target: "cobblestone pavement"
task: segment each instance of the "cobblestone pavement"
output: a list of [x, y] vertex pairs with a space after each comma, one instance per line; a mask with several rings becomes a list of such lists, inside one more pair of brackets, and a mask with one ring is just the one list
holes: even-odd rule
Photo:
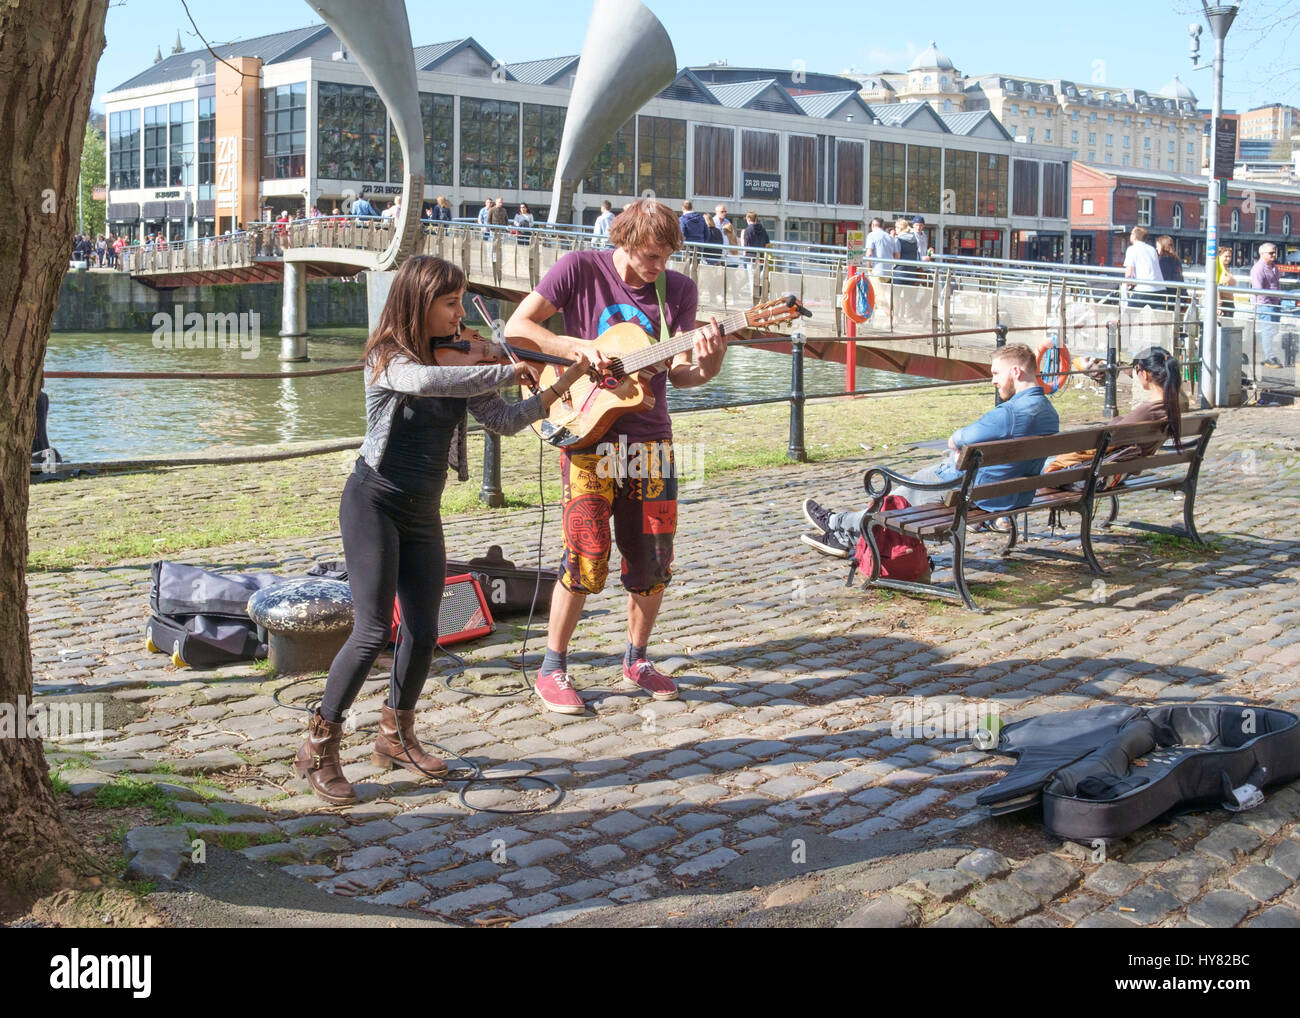
[[[95, 748], [62, 745], [49, 758], [76, 795], [128, 777], [159, 781], [175, 799], [181, 823], [127, 837], [137, 873], [177, 867], [191, 837], [213, 839], [337, 895], [414, 909], [455, 922], [894, 925], [1300, 925], [1300, 784], [1273, 791], [1264, 805], [1243, 815], [1216, 811], [1149, 826], [1104, 851], [1050, 839], [1033, 812], [989, 820], [973, 800], [1012, 763], [957, 739], [894, 738], [894, 707], [915, 696], [997, 704], [1004, 721], [1085, 705], [1219, 698], [1299, 709], [1300, 409], [1228, 411], [1212, 443], [1196, 515], [1208, 552], [1120, 527], [1097, 542], [1108, 577], [1096, 581], [1079, 562], [1043, 558], [1074, 545], [1036, 518], [1033, 542], [1004, 561], [996, 534], [974, 540], [969, 572], [990, 613], [843, 586], [845, 567], [799, 544], [801, 498], [811, 494], [836, 507], [859, 503], [861, 464], [845, 461], [730, 475], [684, 491], [674, 582], [651, 651], [682, 687], [681, 700], [655, 704], [617, 679], [625, 632], [621, 596], [592, 597], [574, 640], [573, 670], [590, 710], [579, 718], [543, 713], [528, 694], [496, 699], [449, 691], [430, 679], [420, 731], [498, 776], [544, 775], [566, 791], [559, 807], [519, 817], [471, 812], [457, 801], [458, 784], [418, 783], [369, 764], [370, 740], [361, 731], [345, 740], [344, 762], [364, 801], [334, 809], [308, 795], [289, 767], [306, 716], [275, 704], [271, 694], [285, 683], [254, 667], [180, 671], [142, 646], [150, 574], [147, 563], [37, 573], [28, 577], [37, 692], [51, 697], [104, 691], [142, 711]], [[341, 556], [338, 535], [190, 552], [182, 560], [220, 569], [301, 572], [311, 561]], [[519, 562], [537, 542], [537, 511], [447, 520], [450, 553], [465, 558], [496, 542]], [[520, 647], [523, 619], [508, 619], [467, 653], [472, 670], [456, 680], [482, 692], [513, 681], [501, 671]], [[520, 783], [471, 788], [472, 803], [502, 808], [536, 805], [546, 793]], [[1180, 498], [1156, 494], [1122, 507], [1121, 519], [1180, 520]], [[357, 703], [359, 726], [375, 725], [385, 686], [373, 682]], [[324, 688], [319, 677], [284, 689], [283, 699], [301, 705]], [[545, 547], [555, 548], [557, 513], [547, 513]]]

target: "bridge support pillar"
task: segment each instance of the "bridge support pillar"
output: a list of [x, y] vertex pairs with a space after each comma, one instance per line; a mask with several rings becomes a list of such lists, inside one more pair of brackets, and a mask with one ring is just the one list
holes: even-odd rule
[[283, 362], [309, 361], [306, 314], [306, 267], [293, 262], [285, 261], [282, 304], [281, 345], [279, 360]]

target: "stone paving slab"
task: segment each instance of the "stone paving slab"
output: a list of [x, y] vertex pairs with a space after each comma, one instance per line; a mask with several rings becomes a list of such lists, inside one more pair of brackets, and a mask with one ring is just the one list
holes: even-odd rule
[[[1196, 517], [1211, 549], [1190, 549], [1119, 526], [1096, 539], [1107, 576], [1097, 580], [1078, 563], [1035, 558], [1035, 551], [1073, 552], [1073, 531], [1051, 534], [1037, 517], [1027, 550], [1003, 559], [997, 535], [976, 535], [969, 548], [969, 574], [989, 614], [844, 584], [845, 567], [800, 545], [800, 500], [810, 495], [838, 508], [859, 505], [861, 465], [843, 461], [735, 473], [690, 488], [683, 498], [673, 581], [651, 651], [671, 663], [683, 693], [678, 701], [655, 704], [618, 681], [625, 623], [616, 591], [591, 599], [575, 637], [571, 665], [589, 713], [574, 719], [542, 712], [526, 692], [496, 700], [443, 689], [449, 658], [437, 659], [420, 714], [420, 732], [497, 776], [543, 775], [565, 789], [565, 801], [549, 812], [505, 816], [472, 812], [457, 799], [464, 781], [428, 782], [371, 767], [365, 731], [344, 740], [344, 767], [365, 801], [341, 810], [310, 797], [289, 768], [306, 716], [272, 700], [300, 707], [323, 690], [319, 677], [287, 686], [255, 665], [180, 671], [142, 646], [150, 570], [146, 562], [29, 575], [37, 693], [99, 692], [130, 701], [145, 713], [92, 750], [75, 743], [52, 751], [89, 792], [128, 776], [171, 783], [209, 809], [184, 821], [268, 840], [243, 849], [326, 891], [468, 923], [508, 918], [520, 925], [714, 922], [844, 925], [1293, 925], [1300, 899], [1300, 790], [1284, 787], [1252, 814], [1215, 812], [1148, 827], [1094, 859], [1094, 849], [1053, 842], [1030, 817], [984, 818], [973, 797], [1008, 768], [1010, 759], [972, 750], [968, 736], [896, 734], [899, 711], [916, 702], [998, 706], [1004, 722], [1054, 709], [1209, 698], [1300, 708], [1300, 597], [1300, 411], [1285, 408], [1226, 412], [1211, 445]], [[295, 571], [342, 554], [338, 534], [209, 548], [177, 558], [217, 569]], [[516, 563], [529, 561], [537, 511], [445, 520], [450, 552], [467, 556], [497, 542]], [[484, 687], [518, 650], [525, 619], [503, 618], [492, 639], [458, 649], [483, 675], [458, 680]], [[552, 793], [527, 779], [469, 789], [471, 803], [513, 809], [543, 806]], [[1178, 497], [1159, 495], [1131, 505], [1135, 517], [1162, 522], [1182, 517]], [[355, 704], [360, 727], [375, 722], [385, 689], [371, 682]], [[919, 861], [930, 845], [959, 846], [947, 861]], [[543, 641], [535, 625], [527, 656], [535, 667]], [[547, 513], [546, 545], [556, 539], [554, 509]]]

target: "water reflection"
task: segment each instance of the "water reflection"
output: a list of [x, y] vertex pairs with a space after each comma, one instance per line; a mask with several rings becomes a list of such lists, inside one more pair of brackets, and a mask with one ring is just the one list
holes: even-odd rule
[[[360, 437], [365, 429], [364, 391], [359, 372], [299, 379], [139, 380], [48, 379], [45, 386], [51, 401], [48, 431], [52, 442], [66, 459], [85, 461], [126, 458], [156, 458], [178, 453], [276, 443]], [[311, 363], [280, 364], [276, 342], [263, 343], [258, 359], [243, 359], [238, 349], [155, 349], [150, 332], [56, 333], [51, 336], [45, 363], [46, 370], [125, 371], [223, 371], [268, 372], [318, 369], [357, 363], [367, 334], [360, 328], [314, 330], [309, 341]], [[706, 387], [669, 391], [670, 408], [702, 407], [786, 395], [790, 386], [790, 360], [786, 355], [745, 348], [730, 349], [720, 375]], [[842, 391], [844, 375], [843, 365], [807, 360], [804, 389], [810, 394]], [[858, 368], [859, 388], [883, 388], [924, 382], [917, 378]]]

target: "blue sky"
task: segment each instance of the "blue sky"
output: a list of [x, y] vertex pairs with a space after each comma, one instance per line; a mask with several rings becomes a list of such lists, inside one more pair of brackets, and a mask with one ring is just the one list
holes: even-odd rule
[[[1042, 0], [935, 0], [891, 3], [770, 0], [719, 3], [696, 0], [650, 0], [647, 4], [669, 30], [680, 67], [723, 60], [733, 65], [791, 67], [801, 60], [810, 72], [905, 70], [914, 55], [933, 39], [964, 75], [998, 72], [1068, 79], [1158, 90], [1177, 73], [1207, 108], [1212, 98], [1211, 72], [1190, 69], [1187, 26], [1199, 18], [1199, 0], [1091, 0], [1085, 3], [1053, 3]], [[480, 4], [407, 1], [414, 43], [423, 44], [473, 36], [494, 56], [508, 62], [579, 52], [591, 4], [582, 0], [498, 0]], [[1244, 0], [1242, 12], [1228, 37], [1224, 107], [1243, 110], [1275, 101], [1300, 106], [1300, 0]], [[202, 47], [179, 0], [111, 0], [107, 23], [107, 45], [98, 68], [95, 103], [101, 107], [104, 93], [150, 65], [157, 47], [169, 53], [179, 29], [185, 50]], [[319, 22], [314, 10], [298, 0], [189, 0], [189, 8], [205, 37], [216, 44]], [[1202, 35], [1202, 58], [1213, 54], [1208, 28]]]

